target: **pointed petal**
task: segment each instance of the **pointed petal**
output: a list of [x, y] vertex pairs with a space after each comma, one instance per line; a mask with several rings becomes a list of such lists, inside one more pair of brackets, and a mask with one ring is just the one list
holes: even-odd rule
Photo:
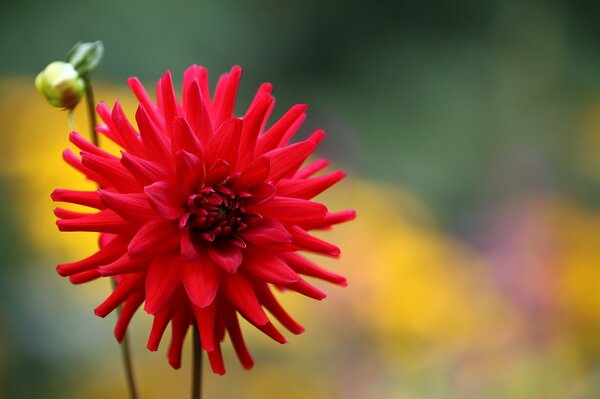
[[306, 199], [311, 199], [324, 191], [338, 182], [346, 176], [345, 172], [338, 171], [310, 179], [281, 179], [277, 184], [277, 189], [278, 195]]
[[177, 187], [165, 181], [161, 181], [145, 187], [144, 190], [154, 210], [163, 218], [169, 220], [174, 220], [179, 218], [185, 211], [185, 199]]
[[166, 179], [167, 175], [166, 171], [163, 166], [156, 162], [147, 160], [125, 152], [121, 152], [122, 156], [121, 163], [141, 184], [145, 186], [154, 182]]
[[271, 172], [269, 176], [270, 180], [277, 181], [284, 177], [288, 177], [295, 173], [302, 164], [316, 148], [316, 144], [312, 140], [307, 140], [302, 142], [296, 143], [286, 147], [276, 149], [265, 154], [271, 158]]
[[294, 106], [289, 110], [270, 128], [262, 135], [259, 138], [256, 149], [256, 153], [257, 155], [265, 153], [276, 148], [288, 129], [295, 125], [301, 124], [305, 118], [305, 114], [307, 107], [305, 104], [299, 104]]
[[133, 316], [140, 306], [144, 299], [144, 292], [140, 291], [130, 296], [125, 302], [120, 314], [114, 330], [114, 334], [118, 342], [121, 343], [125, 336], [126, 331], [129, 324]]
[[228, 243], [224, 243], [222, 244], [215, 244], [208, 246], [208, 254], [214, 263], [222, 268], [229, 273], [235, 273], [240, 265], [243, 257], [240, 249], [237, 247]]
[[299, 280], [299, 277], [280, 257], [273, 253], [264, 251], [252, 251], [248, 250], [245, 255], [243, 264], [244, 270], [261, 280], [276, 284], [286, 285]]
[[202, 348], [207, 351], [213, 351], [217, 343], [215, 337], [215, 314], [216, 306], [214, 302], [210, 305], [202, 308], [192, 305], [193, 311], [200, 335]]
[[270, 168], [271, 162], [269, 157], [263, 156], [256, 159], [242, 171], [239, 180], [236, 182], [235, 187], [236, 189], [241, 191], [246, 190], [260, 183], [265, 182], [270, 172]]
[[142, 224], [156, 216], [150, 205], [146, 196], [142, 193], [131, 193], [125, 194], [107, 191], [108, 190], [99, 190], [99, 194], [104, 204], [124, 219], [134, 223]]
[[268, 319], [261, 306], [256, 296], [253, 286], [249, 280], [240, 273], [235, 273], [223, 277], [223, 287], [225, 295], [235, 308], [249, 321], [256, 326], [260, 326], [268, 323]]
[[140, 228], [131, 241], [128, 247], [129, 256], [133, 259], [137, 258], [148, 259], [158, 255], [164, 254], [178, 250], [180, 243], [180, 231], [170, 223], [161, 219], [156, 219], [150, 221]]
[[198, 157], [185, 151], [180, 151], [176, 153], [176, 175], [178, 190], [184, 195], [189, 195], [196, 191], [204, 179], [205, 175], [205, 166]]
[[[322, 220], [325, 216], [327, 212], [327, 208], [322, 204], [316, 202], [294, 198], [276, 196], [267, 202], [256, 207], [257, 212], [265, 217], [270, 217], [277, 220], [285, 225], [292, 224], [308, 223]], [[254, 210], [254, 207], [248, 207], [249, 210]]]
[[265, 308], [287, 329], [294, 334], [299, 334], [304, 332], [304, 327], [295, 321], [283, 308], [276, 299], [266, 283], [260, 284], [255, 284], [255, 285], [259, 299]]
[[218, 291], [221, 279], [221, 273], [218, 267], [209, 259], [203, 257], [197, 262], [184, 264], [183, 273], [183, 280], [184, 286], [189, 297], [193, 304], [201, 308], [205, 307], [213, 303]]
[[291, 236], [284, 226], [276, 220], [269, 218], [265, 218], [261, 222], [239, 232], [238, 234], [246, 241], [256, 244], [266, 246], [286, 244], [291, 243]]
[[52, 200], [56, 202], [67, 202], [71, 203], [90, 207], [98, 209], [105, 209], [106, 207], [102, 202], [99, 195], [97, 191], [79, 191], [63, 189], [55, 189], [51, 195]]
[[346, 278], [340, 275], [333, 273], [322, 268], [315, 263], [298, 254], [288, 252], [280, 255], [287, 263], [290, 267], [298, 273], [308, 276], [317, 278], [342, 286], [346, 286], [347, 282]]
[[247, 370], [253, 369], [254, 361], [244, 341], [235, 310], [232, 308], [228, 308], [224, 313], [225, 325], [235, 351], [242, 366]]
[[176, 288], [181, 284], [182, 278], [182, 263], [179, 259], [171, 257], [158, 257], [151, 263], [146, 276], [146, 300], [144, 308], [149, 314], [156, 314], [161, 308], [171, 297]]
[[98, 266], [112, 262], [122, 256], [127, 250], [127, 246], [128, 240], [124, 238], [118, 237], [99, 249], [96, 253], [88, 257], [73, 263], [58, 265], [57, 272], [62, 276], [66, 276], [77, 273], [96, 268]]

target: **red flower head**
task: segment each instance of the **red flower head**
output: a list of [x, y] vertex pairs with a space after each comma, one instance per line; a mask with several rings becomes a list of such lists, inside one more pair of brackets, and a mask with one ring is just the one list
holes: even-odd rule
[[210, 97], [207, 73], [203, 67], [191, 66], [184, 74], [182, 103], [177, 102], [169, 71], [157, 83], [157, 104], [153, 104], [137, 77], [127, 81], [140, 103], [135, 116], [137, 129], [131, 125], [117, 102], [111, 111], [103, 102], [96, 108], [104, 123], [97, 130], [123, 148], [120, 158], [103, 151], [73, 131], [69, 140], [82, 150], [80, 159], [68, 149], [63, 153], [65, 161], [99, 185], [98, 191], [54, 190], [52, 200], [78, 204], [97, 209], [96, 213], [79, 213], [57, 208], [58, 228], [62, 231], [100, 232], [100, 250], [84, 260], [58, 266], [58, 273], [77, 284], [103, 276], [115, 276], [118, 286], [95, 311], [102, 318], [123, 303], [123, 309], [115, 329], [116, 339], [121, 340], [132, 316], [144, 301], [144, 310], [155, 316], [147, 347], [155, 351], [167, 326], [171, 322], [172, 333], [168, 357], [172, 367], [180, 367], [182, 343], [189, 326], [195, 323], [214, 372], [225, 373], [219, 344], [227, 332], [242, 365], [249, 370], [253, 363], [240, 331], [237, 314], [280, 343], [287, 342], [265, 314], [264, 308], [292, 333], [301, 333], [304, 329], [288, 315], [272, 294], [272, 287], [284, 287], [320, 301], [326, 295], [301, 277], [314, 277], [344, 286], [347, 281], [341, 276], [328, 272], [297, 252], [306, 251], [336, 257], [341, 253], [337, 247], [313, 236], [309, 232], [353, 219], [354, 211], [331, 212], [322, 204], [310, 200], [344, 177], [341, 171], [312, 177], [329, 164], [323, 158], [301, 167], [326, 134], [318, 129], [305, 141], [288, 144], [305, 119], [306, 105], [295, 105], [269, 128], [264, 129], [274, 104], [270, 83], [262, 84], [244, 117], [232, 116], [241, 70], [238, 66], [220, 77], [214, 95]]

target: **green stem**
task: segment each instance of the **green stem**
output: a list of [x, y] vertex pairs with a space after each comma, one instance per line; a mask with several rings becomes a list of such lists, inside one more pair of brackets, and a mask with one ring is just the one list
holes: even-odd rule
[[200, 337], [198, 327], [194, 322], [193, 337], [193, 359], [192, 382], [192, 399], [201, 399], [202, 395], [202, 351]]
[[93, 89], [89, 76], [85, 76], [84, 79], [86, 94], [86, 99], [88, 115], [90, 136], [92, 140], [92, 143], [98, 147], [100, 146], [98, 134], [96, 130], [97, 120], [95, 106], [95, 102], [94, 98]]
[[[130, 399], [139, 399], [139, 396], [136, 385], [133, 370], [132, 359], [129, 344], [128, 334], [126, 332], [120, 346], [121, 346], [121, 355], [125, 373]], [[93, 144], [99, 147], [99, 137], [96, 129], [97, 121], [93, 89], [89, 76], [84, 77], [89, 125], [90, 134]], [[112, 277], [111, 282], [113, 290], [117, 287], [117, 283], [114, 277]], [[121, 313], [121, 305], [116, 309], [119, 317]]]

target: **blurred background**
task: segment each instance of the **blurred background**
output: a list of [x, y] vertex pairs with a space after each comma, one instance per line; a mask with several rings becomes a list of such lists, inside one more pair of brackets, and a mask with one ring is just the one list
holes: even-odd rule
[[[255, 370], [245, 373], [226, 344], [227, 375], [221, 378], [205, 371], [205, 398], [399, 398], [492, 399], [595, 398], [600, 390], [600, 46], [599, 3], [587, 1], [459, 0], [451, 2], [263, 1], [81, 1], [3, 0], [0, 4], [0, 327], [0, 398], [86, 398], [127, 397], [118, 348], [112, 334], [115, 318], [99, 319], [92, 310], [109, 292], [108, 280], [75, 287], [55, 273], [55, 265], [83, 257], [93, 249], [96, 238], [87, 234], [60, 234], [56, 231], [49, 193], [56, 187], [86, 187], [80, 176], [61, 162], [61, 150], [68, 146], [66, 114], [50, 107], [33, 88], [34, 75], [55, 59], [63, 59], [75, 41], [103, 40], [107, 53], [95, 76], [96, 98], [112, 104], [118, 97], [130, 114], [135, 110], [134, 98], [125, 87], [125, 78], [136, 75], [149, 87], [169, 68], [178, 82], [185, 67], [195, 63], [208, 66], [212, 86], [219, 75], [237, 63], [245, 68], [236, 109], [244, 111], [261, 81], [273, 82], [278, 103], [272, 121], [295, 103], [309, 103], [309, 116], [301, 136], [320, 126], [329, 133], [319, 151], [351, 175], [322, 199], [333, 209], [357, 208], [359, 219], [324, 235], [344, 249], [341, 261], [322, 260], [331, 269], [349, 277], [347, 289], [319, 284], [330, 296], [320, 304], [299, 296], [282, 294], [282, 301], [308, 330], [282, 347], [243, 325], [256, 361]], [[181, 371], [173, 371], [165, 360], [166, 339], [157, 353], [145, 350], [150, 317], [138, 311], [130, 331], [142, 398], [188, 397], [191, 355], [188, 346]], [[76, 123], [86, 133], [84, 109], [76, 110]]]

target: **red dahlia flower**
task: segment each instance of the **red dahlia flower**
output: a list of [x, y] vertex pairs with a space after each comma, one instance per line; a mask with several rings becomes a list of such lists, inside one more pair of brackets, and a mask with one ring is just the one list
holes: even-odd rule
[[264, 129], [274, 104], [270, 83], [262, 84], [244, 117], [232, 116], [241, 70], [238, 66], [220, 77], [214, 95], [210, 98], [207, 73], [203, 67], [192, 66], [184, 73], [182, 102], [177, 101], [169, 71], [157, 83], [157, 104], [153, 103], [137, 78], [127, 81], [140, 103], [135, 116], [138, 130], [131, 125], [117, 101], [112, 111], [102, 102], [96, 108], [104, 123], [96, 129], [123, 148], [120, 158], [103, 151], [73, 131], [69, 140], [81, 150], [79, 158], [68, 149], [63, 154], [65, 161], [99, 185], [98, 191], [54, 190], [52, 199], [97, 208], [97, 213], [82, 213], [56, 208], [57, 226], [62, 231], [100, 232], [100, 250], [84, 260], [57, 266], [58, 273], [77, 284], [104, 276], [115, 276], [118, 286], [95, 311], [102, 318], [123, 303], [123, 308], [115, 329], [116, 338], [120, 341], [132, 316], [144, 301], [144, 310], [155, 316], [148, 343], [149, 350], [156, 350], [167, 325], [171, 323], [172, 332], [168, 358], [174, 368], [180, 367], [182, 344], [189, 326], [195, 323], [199, 331], [202, 347], [207, 352], [214, 373], [225, 373], [219, 344], [227, 332], [242, 365], [248, 370], [254, 365], [238, 325], [238, 313], [268, 336], [281, 343], [287, 342], [265, 314], [264, 308], [292, 333], [299, 334], [304, 329], [286, 313], [272, 293], [272, 287], [282, 287], [319, 300], [325, 297], [324, 293], [304, 280], [302, 276], [316, 277], [342, 286], [346, 284], [345, 278], [325, 270], [297, 252], [305, 251], [336, 257], [341, 253], [337, 247], [310, 234], [310, 230], [323, 229], [354, 218], [354, 211], [331, 212], [322, 204], [310, 200], [344, 177], [341, 171], [312, 177], [329, 164], [321, 159], [301, 167], [326, 134], [318, 129], [305, 141], [288, 144], [305, 119], [306, 105], [295, 105], [269, 128]]

